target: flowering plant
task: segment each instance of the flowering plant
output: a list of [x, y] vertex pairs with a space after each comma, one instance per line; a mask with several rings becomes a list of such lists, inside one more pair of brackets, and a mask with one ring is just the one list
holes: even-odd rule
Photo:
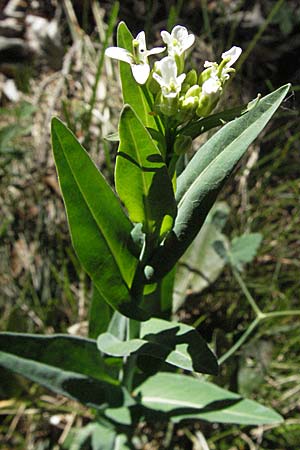
[[[131, 448], [134, 427], [142, 419], [154, 416], [175, 422], [186, 419], [247, 424], [266, 424], [282, 421], [281, 417], [273, 410], [221, 388], [199, 376], [199, 372], [210, 375], [218, 374], [218, 359], [194, 327], [170, 320], [175, 265], [197, 235], [224, 184], [249, 146], [276, 111], [289, 89], [287, 85], [270, 94], [247, 105], [213, 114], [241, 53], [240, 47], [234, 47], [222, 54], [221, 62], [205, 62], [202, 73], [186, 69], [186, 57], [196, 39], [184, 26], [177, 25], [170, 33], [162, 30], [161, 37], [166, 46], [147, 50], [144, 31], [134, 38], [124, 23], [120, 23], [118, 30], [118, 46], [106, 49], [106, 55], [119, 60], [124, 107], [121, 113], [118, 132], [119, 143], [115, 171], [115, 193], [76, 138], [61, 121], [55, 118], [52, 123], [53, 150], [74, 248], [83, 267], [92, 280], [94, 291], [90, 310], [89, 339], [60, 335], [45, 336], [5, 333], [0, 334], [0, 365], [95, 409], [97, 420], [89, 430], [90, 434], [101, 433], [101, 448]], [[205, 143], [187, 164], [185, 156], [195, 137], [219, 125], [225, 125]], [[167, 51], [167, 55], [150, 66], [149, 58]], [[195, 377], [182, 374], [183, 370], [192, 373]]]

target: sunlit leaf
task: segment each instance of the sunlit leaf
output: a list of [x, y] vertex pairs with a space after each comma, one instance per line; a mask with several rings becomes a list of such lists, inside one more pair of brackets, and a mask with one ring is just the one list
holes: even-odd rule
[[208, 213], [224, 185], [248, 147], [258, 135], [270, 119], [288, 92], [290, 85], [285, 85], [274, 92], [261, 99], [256, 106], [247, 113], [226, 125], [202, 146], [178, 178], [176, 196], [178, 204], [178, 211], [173, 230], [167, 237], [161, 247], [156, 251], [145, 272], [147, 279], [152, 282], [164, 276], [176, 263], [194, 239], [202, 226]]
[[97, 343], [99, 350], [109, 355], [121, 357], [128, 356], [132, 354], [146, 355], [163, 360], [172, 365], [188, 370], [212, 374], [218, 373], [218, 367], [216, 359], [212, 352], [207, 345], [198, 332], [192, 327], [181, 323], [164, 321], [160, 319], [153, 318], [141, 324], [141, 338], [123, 341], [109, 333], [104, 333], [99, 336]]
[[209, 382], [184, 375], [171, 373], [160, 373], [149, 378], [134, 390], [134, 395], [140, 398], [140, 403], [144, 406], [153, 410], [167, 414], [173, 422], [178, 422], [185, 419], [200, 420], [211, 422], [244, 424], [245, 425], [258, 425], [279, 423], [283, 420], [281, 416], [272, 409], [265, 407], [254, 401], [245, 399], [238, 395]]
[[150, 135], [134, 112], [129, 106], [125, 106], [122, 112], [119, 125], [120, 145], [118, 150], [116, 166], [115, 179], [116, 187], [118, 194], [129, 212], [130, 219], [134, 222], [143, 224], [144, 232], [148, 234], [153, 234], [161, 236], [171, 229], [176, 213], [176, 205], [171, 180], [166, 166], [159, 151], [155, 145]]

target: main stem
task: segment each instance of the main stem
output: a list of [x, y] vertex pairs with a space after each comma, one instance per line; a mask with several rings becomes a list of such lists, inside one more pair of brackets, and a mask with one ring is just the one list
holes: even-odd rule
[[[122, 384], [127, 388], [130, 393], [133, 388], [133, 381], [136, 365], [137, 355], [131, 355], [124, 358], [124, 364]], [[133, 319], [127, 318], [127, 333], [126, 340], [128, 341], [132, 339], [140, 338], [140, 322]]]
[[[151, 254], [153, 247], [153, 240], [150, 236], [146, 234], [144, 244], [140, 254], [138, 265], [131, 289], [131, 294], [136, 300], [140, 304], [143, 298], [144, 282], [144, 268], [150, 254]], [[122, 384], [130, 391], [132, 390], [133, 386], [133, 381], [136, 365], [137, 355], [131, 355], [124, 358], [124, 364]], [[127, 341], [140, 338], [140, 332], [141, 326], [140, 322], [133, 319], [127, 318], [127, 328], [126, 339]]]

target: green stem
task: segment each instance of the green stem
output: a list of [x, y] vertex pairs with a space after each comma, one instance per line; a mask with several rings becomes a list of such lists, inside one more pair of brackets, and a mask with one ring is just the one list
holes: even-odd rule
[[[133, 355], [124, 358], [123, 374], [122, 383], [128, 390], [130, 393], [133, 388], [133, 382], [135, 371], [136, 365], [137, 355]], [[127, 319], [127, 341], [140, 337], [140, 322], [132, 319]]]
[[279, 311], [264, 313], [264, 317], [263, 315], [262, 319], [269, 319], [275, 317], [282, 317], [292, 315], [300, 315], [300, 310], [286, 310], [282, 311]]
[[241, 336], [237, 341], [225, 354], [221, 356], [218, 360], [219, 366], [223, 363], [230, 357], [239, 349], [249, 336], [252, 332], [258, 325], [261, 319], [260, 317], [256, 317], [254, 320], [247, 329]]
[[289, 310], [269, 312], [265, 313], [261, 311], [248, 289], [239, 273], [236, 269], [233, 269], [233, 273], [241, 288], [243, 292], [250, 304], [256, 314], [256, 317], [247, 329], [241, 336], [237, 341], [225, 354], [219, 358], [218, 363], [221, 364], [234, 354], [241, 346], [246, 340], [257, 326], [263, 320], [269, 319], [277, 317], [282, 317], [292, 315], [300, 315], [300, 310]]
[[[141, 251], [138, 265], [132, 285], [131, 290], [131, 295], [136, 299], [137, 303], [141, 302], [143, 297], [144, 283], [144, 268], [147, 260], [153, 249], [153, 245], [154, 245], [152, 236], [146, 234], [144, 243], [143, 247]], [[123, 361], [124, 363], [122, 383], [130, 392], [133, 386], [133, 381], [136, 365], [137, 355], [132, 355], [128, 357], [125, 357]], [[127, 318], [127, 333], [126, 340], [136, 339], [140, 337], [140, 322], [133, 319]]]
[[[154, 105], [153, 100], [152, 100], [147, 87], [145, 86], [147, 85], [141, 85], [142, 90], [149, 107], [150, 111], [154, 113]], [[157, 129], [163, 136], [163, 131], [160, 119], [155, 113], [154, 116], [153, 116], [156, 123]]]
[[141, 303], [142, 299], [144, 287], [144, 269], [147, 261], [151, 255], [153, 250], [155, 246], [155, 241], [152, 235], [146, 234], [144, 244], [140, 254], [138, 265], [135, 274], [132, 284], [131, 289], [131, 295], [136, 299], [137, 303]]
[[258, 306], [255, 301], [244, 282], [242, 278], [237, 270], [233, 268], [233, 270], [232, 268], [233, 274], [236, 280], [240, 286], [244, 294], [255, 313], [256, 313], [257, 317], [261, 318], [264, 315]]

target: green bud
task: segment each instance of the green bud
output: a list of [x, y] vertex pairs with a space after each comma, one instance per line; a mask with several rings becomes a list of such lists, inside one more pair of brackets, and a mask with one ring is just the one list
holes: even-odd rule
[[178, 110], [178, 99], [176, 98], [167, 98], [162, 95], [158, 95], [155, 101], [154, 109], [158, 112], [170, 117], [171, 116], [175, 116]]
[[181, 55], [175, 54], [174, 58], [177, 66], [178, 71], [178, 75], [182, 73], [183, 73], [184, 69], [184, 55]]
[[185, 95], [185, 99], [187, 99], [189, 97], [198, 97], [200, 95], [201, 89], [199, 85], [195, 84], [196, 85], [191, 86], [188, 90]]
[[183, 94], [184, 94], [189, 90], [191, 86], [195, 85], [197, 82], [197, 74], [195, 70], [193, 69], [187, 73], [186, 77], [182, 85], [181, 92]]
[[199, 97], [195, 96], [191, 97], [183, 98], [181, 102], [180, 103], [180, 109], [185, 110], [194, 110], [197, 108], [199, 100]]
[[211, 66], [204, 70], [199, 76], [198, 80], [198, 84], [201, 86], [206, 80], [210, 78], [213, 70], [215, 71], [218, 67], [219, 66], [215, 63], [213, 63], [213, 66]]
[[178, 137], [177, 135], [174, 145], [174, 150], [175, 154], [180, 155], [184, 154], [190, 150], [192, 145], [192, 138], [189, 136], [183, 135], [179, 135]]
[[185, 80], [185, 82], [191, 85], [191, 86], [197, 84], [197, 74], [196, 70], [192, 69], [187, 74]]
[[220, 96], [218, 92], [217, 94], [205, 95], [201, 95], [199, 99], [198, 107], [196, 111], [196, 114], [200, 117], [205, 117], [209, 116], [218, 103]]

